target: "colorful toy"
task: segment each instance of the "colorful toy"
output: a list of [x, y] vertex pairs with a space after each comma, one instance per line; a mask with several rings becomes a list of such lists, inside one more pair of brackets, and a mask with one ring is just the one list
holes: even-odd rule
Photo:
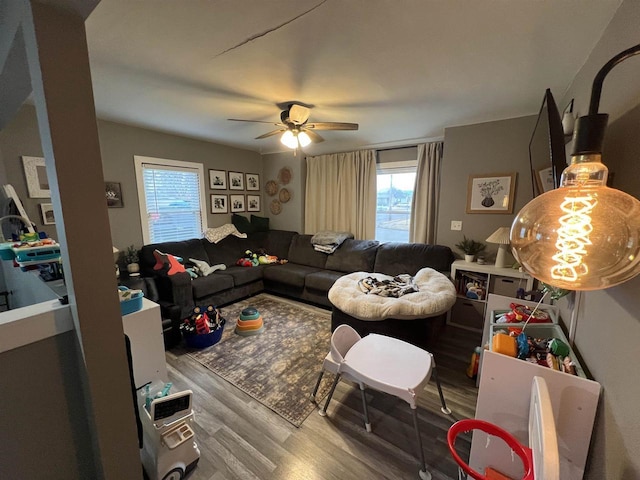
[[182, 272], [186, 271], [184, 266], [180, 262], [177, 257], [170, 254], [163, 253], [156, 249], [153, 254], [157, 262], [153, 268], [155, 270], [162, 274], [165, 274], [169, 276]]
[[237, 260], [236, 265], [244, 267], [259, 266], [258, 255], [250, 250], [245, 250], [245, 256]]
[[235, 333], [241, 336], [251, 336], [260, 334], [264, 329], [263, 320], [258, 310], [254, 307], [246, 307], [240, 314], [236, 324]]

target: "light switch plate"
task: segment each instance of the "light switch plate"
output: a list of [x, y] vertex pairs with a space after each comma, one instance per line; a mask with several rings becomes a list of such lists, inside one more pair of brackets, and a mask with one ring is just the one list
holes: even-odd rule
[[451, 230], [454, 231], [461, 231], [462, 229], [462, 221], [451, 221]]

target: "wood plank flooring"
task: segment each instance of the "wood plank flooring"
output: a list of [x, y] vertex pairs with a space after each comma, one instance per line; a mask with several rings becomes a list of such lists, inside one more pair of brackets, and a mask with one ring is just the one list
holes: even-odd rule
[[[373, 432], [367, 433], [363, 425], [360, 391], [345, 382], [340, 382], [325, 418], [319, 416], [314, 410], [299, 429], [177, 350], [166, 354], [169, 377], [177, 390], [190, 389], [194, 392], [195, 429], [196, 440], [201, 452], [201, 458], [197, 468], [189, 475], [188, 480], [216, 480], [231, 479], [254, 480], [294, 480], [417, 479], [419, 467], [411, 413], [407, 404], [388, 395], [368, 390], [368, 399]], [[473, 348], [480, 343], [480, 335], [447, 325], [443, 330], [436, 344], [430, 348], [435, 357], [445, 398], [453, 413], [450, 417], [441, 413], [439, 398], [433, 377], [420, 399], [419, 420], [426, 461], [434, 479], [458, 479], [457, 467], [451, 458], [445, 441], [448, 428], [455, 420], [474, 417], [477, 392], [474, 380], [467, 378], [465, 374]], [[463, 458], [468, 458], [471, 437], [460, 437], [457, 447]]]

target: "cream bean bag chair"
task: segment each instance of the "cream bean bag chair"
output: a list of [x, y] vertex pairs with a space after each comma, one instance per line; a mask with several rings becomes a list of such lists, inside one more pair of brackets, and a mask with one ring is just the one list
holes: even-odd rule
[[367, 277], [373, 277], [379, 280], [394, 279], [391, 276], [379, 273], [355, 272], [339, 278], [329, 290], [328, 297], [331, 303], [343, 312], [353, 317], [361, 320], [374, 321], [384, 320], [390, 318], [402, 320], [420, 319], [440, 315], [446, 312], [454, 305], [456, 298], [456, 290], [448, 277], [431, 268], [424, 268], [415, 273], [414, 282], [418, 288], [418, 292], [406, 294], [397, 298], [364, 293], [357, 284], [360, 280]]

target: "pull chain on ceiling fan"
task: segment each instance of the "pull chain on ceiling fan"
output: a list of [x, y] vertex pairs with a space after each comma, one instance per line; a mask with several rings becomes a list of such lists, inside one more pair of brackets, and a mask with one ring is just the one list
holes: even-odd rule
[[[325, 140], [323, 137], [314, 131], [317, 130], [358, 130], [359, 125], [355, 123], [333, 122], [322, 122], [308, 123], [310, 112], [310, 108], [292, 102], [287, 110], [282, 111], [280, 115], [281, 122], [272, 124], [280, 128], [259, 136], [255, 139], [261, 139], [270, 137], [282, 133], [280, 140], [284, 145], [295, 150], [300, 147], [305, 147], [312, 143], [319, 143]], [[272, 123], [264, 121], [235, 119], [227, 119], [231, 121], [237, 121], [257, 123]]]

